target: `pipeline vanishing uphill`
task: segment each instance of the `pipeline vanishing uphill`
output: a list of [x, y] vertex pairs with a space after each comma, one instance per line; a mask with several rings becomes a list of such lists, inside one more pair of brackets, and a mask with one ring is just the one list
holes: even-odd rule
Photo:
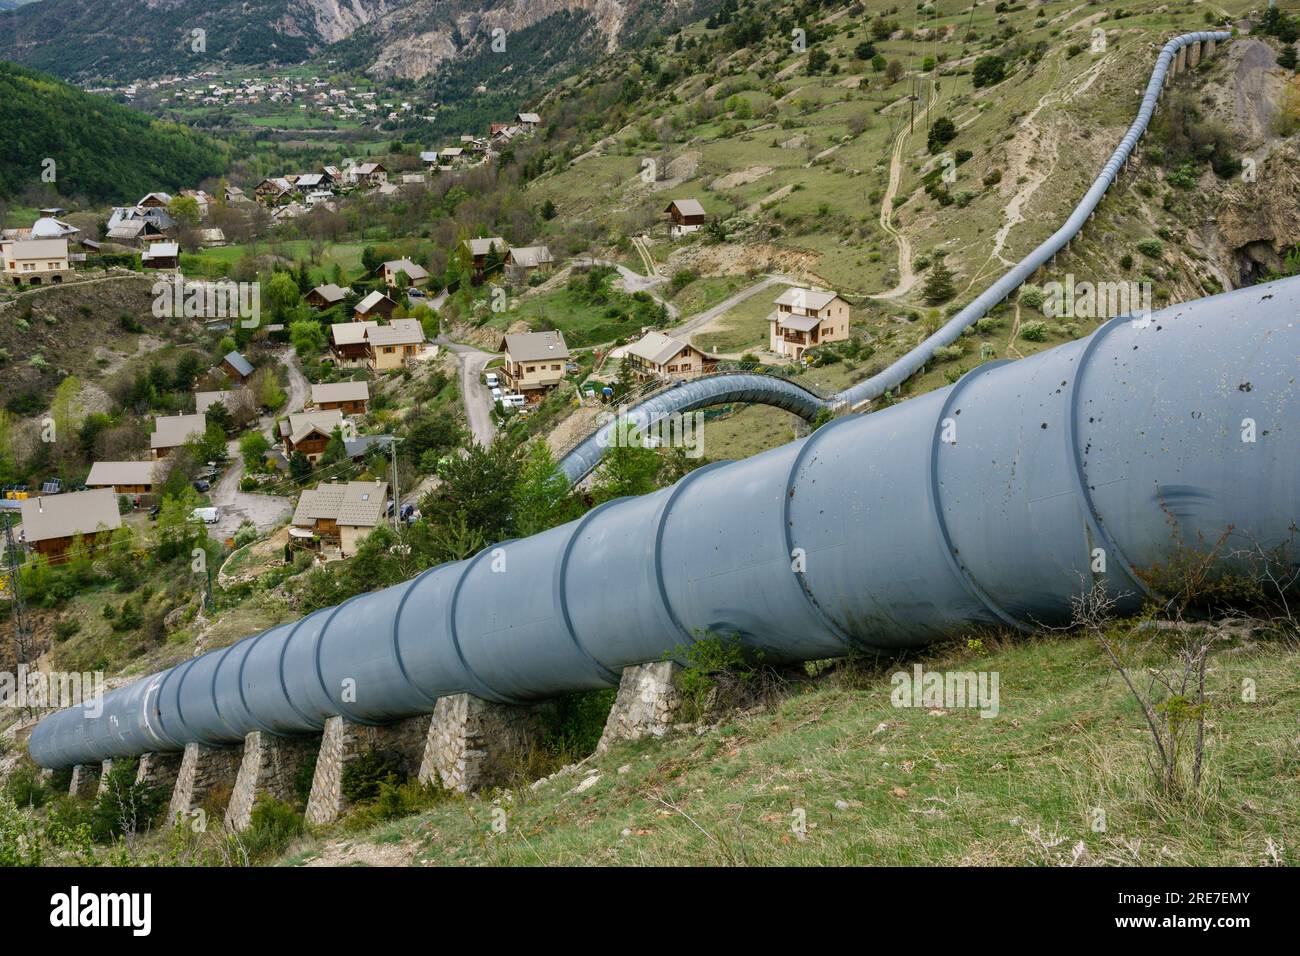
[[1015, 362], [985, 363], [951, 386], [868, 415], [841, 416], [804, 439], [739, 462], [707, 465], [660, 492], [605, 503], [574, 522], [426, 571], [406, 583], [355, 597], [106, 694], [100, 716], [75, 707], [44, 718], [29, 737], [30, 754], [41, 766], [56, 767], [201, 744], [235, 744], [253, 729], [284, 736], [319, 732], [332, 714], [374, 724], [432, 711], [437, 698], [463, 691], [496, 702], [521, 702], [615, 684], [626, 665], [655, 660], [703, 633], [734, 635], [778, 662], [841, 656], [855, 649], [916, 646], [972, 625], [1027, 627], [1069, 619], [1072, 599], [1097, 578], [1126, 611], [1148, 594], [1141, 570], [1167, 562], [1178, 549], [1212, 546], [1230, 531], [1222, 552], [1286, 548], [1300, 516], [1300, 279], [1288, 279], [1171, 307], [1144, 319], [1114, 319], [1092, 335]]
[[1082, 589], [1098, 578], [1123, 609], [1133, 609], [1149, 591], [1141, 573], [1185, 547], [1202, 548], [1230, 532], [1225, 548], [1268, 552], [1288, 546], [1300, 516], [1300, 278], [1177, 305], [1143, 319], [1114, 319], [1090, 336], [1013, 363], [986, 362], [954, 385], [868, 415], [839, 417], [804, 439], [742, 461], [710, 465], [653, 494], [606, 503], [571, 523], [425, 572], [403, 584], [359, 596], [198, 657], [105, 695], [100, 713], [75, 707], [45, 717], [30, 734], [29, 749], [38, 765], [59, 767], [200, 744], [236, 744], [254, 729], [283, 736], [318, 733], [330, 715], [376, 724], [431, 711], [439, 697], [466, 692], [494, 702], [521, 702], [613, 685], [626, 665], [655, 660], [704, 633], [735, 635], [776, 662], [836, 657], [856, 649], [916, 646], [972, 625], [1027, 627], [1064, 620]]
[[[733, 401], [745, 401], [785, 408], [811, 421], [821, 408], [856, 407], [896, 388], [931, 361], [937, 349], [954, 343], [962, 333], [1029, 279], [1037, 269], [1049, 262], [1083, 227], [1127, 161], [1151, 120], [1170, 70], [1180, 50], [1194, 43], [1219, 42], [1231, 39], [1231, 32], [1216, 31], [1186, 33], [1167, 42], [1158, 56], [1135, 119], [1087, 192], [1058, 230], [928, 338], [879, 373], [836, 394], [828, 400], [815, 399], [808, 414], [808, 402], [790, 408], [790, 382], [768, 381], [742, 386], [747, 398], [735, 398], [723, 375], [692, 383], [696, 387], [664, 393], [632, 408], [624, 418], [644, 426], [670, 414]], [[622, 424], [617, 419], [603, 425], [562, 459], [560, 466], [570, 481], [576, 484], [594, 468], [613, 439], [613, 430]]]

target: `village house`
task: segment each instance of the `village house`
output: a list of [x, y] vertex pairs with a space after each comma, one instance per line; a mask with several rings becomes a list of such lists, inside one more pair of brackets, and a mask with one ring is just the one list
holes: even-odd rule
[[175, 242], [156, 242], [149, 245], [141, 255], [141, 263], [143, 268], [164, 269], [179, 269], [179, 245]]
[[151, 192], [146, 195], [136, 204], [138, 209], [161, 208], [165, 208], [170, 204], [172, 197], [168, 194], [164, 192]]
[[504, 364], [501, 369], [506, 384], [531, 400], [540, 399], [544, 393], [557, 386], [563, 379], [565, 366], [570, 355], [562, 333], [557, 331], [547, 331], [505, 335], [500, 342], [496, 351], [504, 352]]
[[311, 390], [311, 402], [320, 410], [338, 410], [347, 415], [365, 414], [368, 408], [369, 394], [368, 383], [364, 381], [349, 381], [343, 382], [313, 384]]
[[653, 330], [636, 342], [626, 347], [623, 361], [629, 362], [636, 377], [641, 380], [654, 378], [663, 379], [685, 379], [713, 371], [716, 366], [716, 361], [690, 344]]
[[378, 186], [388, 183], [388, 171], [381, 163], [364, 163], [355, 167], [353, 171], [355, 181], [360, 185]]
[[518, 124], [527, 130], [534, 130], [540, 125], [541, 121], [540, 115], [534, 112], [522, 112], [517, 114], [516, 119]]
[[386, 371], [401, 367], [408, 361], [417, 357], [426, 337], [420, 322], [414, 319], [396, 319], [387, 325], [381, 325], [368, 329], [366, 337], [368, 348], [367, 362], [370, 368], [376, 371]]
[[427, 284], [429, 276], [427, 270], [408, 259], [402, 259], [385, 262], [380, 266], [378, 271], [382, 274], [384, 282], [390, 287], [396, 287], [398, 282], [398, 275], [402, 273], [406, 274], [409, 286], [419, 287]]
[[773, 301], [777, 309], [769, 315], [769, 351], [798, 361], [807, 349], [826, 342], [841, 341], [849, 338], [850, 312], [848, 304], [834, 292], [817, 289], [789, 288]]
[[296, 191], [295, 187], [288, 179], [281, 177], [263, 179], [255, 188], [254, 193], [257, 200], [265, 205], [276, 205], [292, 198]]
[[135, 495], [153, 494], [156, 461], [97, 461], [92, 466], [89, 474], [85, 481], [86, 487], [90, 489], [107, 488], [118, 494]]
[[333, 283], [327, 283], [312, 289], [305, 297], [306, 303], [316, 309], [328, 308], [341, 302], [346, 298], [347, 290]]
[[67, 238], [53, 239], [8, 240], [0, 249], [5, 274], [15, 286], [27, 285], [38, 286], [45, 283], [58, 284], [73, 273], [69, 258]]
[[81, 535], [86, 546], [94, 545], [100, 535], [106, 535], [122, 526], [116, 495], [111, 489], [104, 488], [65, 494], [36, 496], [21, 503], [21, 534], [28, 548], [47, 558], [53, 564], [64, 563], [68, 558], [67, 552], [77, 535]]
[[324, 452], [335, 428], [342, 428], [344, 420], [341, 411], [335, 410], [294, 413], [279, 422], [279, 434], [283, 440], [285, 458], [299, 451], [314, 464]]
[[243, 355], [236, 351], [232, 351], [223, 357], [217, 368], [241, 387], [254, 374], [254, 368]]
[[215, 391], [199, 391], [195, 393], [196, 407], [196, 413], [205, 415], [210, 408], [217, 404], [221, 404], [229, 411], [233, 410], [232, 406], [236, 400], [242, 399], [243, 393], [231, 390], [219, 390]]
[[533, 272], [548, 272], [554, 263], [554, 259], [547, 245], [515, 247], [508, 250], [505, 257], [505, 264], [508, 275], [515, 281], [525, 281]]
[[705, 222], [706, 214], [701, 204], [696, 199], [680, 199], [672, 201], [664, 211], [671, 217], [670, 235], [675, 238], [697, 231]]
[[202, 437], [206, 430], [206, 421], [204, 415], [196, 413], [171, 416], [156, 416], [155, 421], [155, 430], [150, 437], [151, 454], [155, 460], [168, 457], [172, 450], [183, 445], [189, 440]]
[[224, 199], [228, 203], [237, 203], [248, 202], [249, 200], [244, 190], [235, 186], [225, 186], [223, 192]]
[[356, 304], [354, 308], [354, 321], [363, 321], [374, 320], [380, 317], [387, 319], [391, 317], [397, 303], [383, 293], [376, 290], [370, 293]]
[[463, 245], [468, 251], [472, 261], [472, 284], [477, 285], [483, 281], [489, 266], [489, 257], [494, 254], [500, 257], [502, 262], [510, 250], [509, 244], [500, 237], [485, 237], [464, 240]]
[[336, 364], [342, 368], [352, 368], [364, 366], [368, 358], [368, 346], [366, 337], [369, 330], [378, 327], [378, 323], [373, 321], [356, 321], [331, 324], [331, 348]]
[[326, 483], [302, 492], [291, 522], [291, 537], [299, 540], [318, 539], [322, 544], [339, 548], [344, 558], [355, 554], [360, 541], [382, 522], [387, 507], [388, 485], [382, 479], [368, 482]]

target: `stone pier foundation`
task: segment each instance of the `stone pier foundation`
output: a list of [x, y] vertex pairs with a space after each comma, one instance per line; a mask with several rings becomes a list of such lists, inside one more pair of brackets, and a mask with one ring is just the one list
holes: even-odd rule
[[1204, 42], [1203, 46], [1202, 53], [1205, 58], [1208, 58], [1214, 55], [1218, 41], [1211, 39]]
[[93, 765], [77, 765], [73, 767], [69, 792], [71, 796], [79, 798], [89, 798], [97, 795], [100, 782], [99, 778], [101, 767]]
[[136, 783], [147, 787], [164, 789], [170, 799], [180, 772], [183, 756], [181, 752], [169, 753], [149, 753], [142, 754], [139, 760], [136, 778]]
[[418, 774], [431, 719], [429, 716], [417, 716], [385, 726], [360, 725], [337, 715], [327, 719], [320, 743], [310, 796], [306, 810], [306, 821], [314, 826], [332, 823], [348, 811], [349, 805], [343, 791], [343, 775], [346, 767], [369, 751], [387, 753], [397, 757], [408, 776]]
[[253, 808], [260, 797], [266, 795], [285, 802], [293, 802], [296, 796], [295, 783], [298, 774], [317, 752], [321, 743], [321, 737], [282, 738], [254, 730], [246, 736], [241, 762], [225, 817], [225, 826], [236, 833], [250, 827]]
[[433, 782], [447, 789], [468, 792], [505, 783], [513, 771], [521, 767], [541, 734], [542, 722], [549, 704], [527, 705], [508, 705], [489, 702], [468, 694], [458, 694], [441, 698], [437, 701], [419, 773], [421, 783]]
[[106, 792], [107, 786], [108, 778], [113, 766], [113, 759], [106, 759], [102, 761], [98, 785], [96, 792], [96, 797], [101, 796]]
[[1199, 41], [1190, 44], [1187, 48], [1187, 67], [1191, 69], [1195, 68], [1199, 63], [1201, 56], [1201, 42]]
[[1172, 72], [1176, 74], [1181, 74], [1186, 69], [1187, 59], [1187, 47], [1185, 46], [1178, 50], [1174, 63]]
[[674, 678], [682, 668], [673, 661], [660, 661], [625, 667], [622, 673], [616, 699], [595, 752], [604, 753], [614, 742], [665, 736], [678, 720], [682, 703], [682, 697]]
[[181, 822], [199, 809], [213, 810], [220, 806], [223, 810], [232, 790], [242, 757], [242, 747], [216, 748], [190, 742], [185, 747], [169, 808], [169, 820], [173, 823]]

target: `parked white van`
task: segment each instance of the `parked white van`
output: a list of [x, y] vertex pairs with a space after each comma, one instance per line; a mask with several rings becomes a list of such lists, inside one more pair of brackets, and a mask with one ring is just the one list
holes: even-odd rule
[[193, 509], [190, 517], [193, 520], [200, 520], [207, 524], [214, 524], [218, 522], [219, 518], [219, 509], [216, 507], [201, 507]]
[[521, 394], [505, 394], [500, 399], [504, 407], [515, 408], [523, 408], [526, 404], [525, 396]]
[[489, 388], [496, 389], [499, 384], [498, 376], [492, 372], [487, 372], [484, 377], [485, 383]]

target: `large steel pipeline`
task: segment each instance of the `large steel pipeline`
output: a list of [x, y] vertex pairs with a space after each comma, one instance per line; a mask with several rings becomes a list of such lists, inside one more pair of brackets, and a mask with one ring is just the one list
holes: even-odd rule
[[[772, 379], [748, 388], [746, 401], [783, 407], [811, 421], [821, 408], [857, 407], [898, 387], [932, 360], [937, 348], [953, 344], [965, 331], [1029, 279], [1037, 269], [1050, 261], [1083, 227], [1142, 137], [1153, 115], [1167, 75], [1180, 49], [1194, 43], [1229, 40], [1232, 34], [1222, 31], [1186, 33], [1167, 42], [1158, 56], [1135, 119], [1087, 192], [1058, 230], [919, 345], [875, 375], [811, 406], [787, 407], [790, 383]], [[700, 396], [681, 391], [659, 396], [631, 408], [625, 419], [648, 425], [670, 414], [736, 399], [726, 397], [728, 391], [720, 376], [702, 387], [724, 396], [711, 402], [700, 402]], [[611, 435], [608, 424], [582, 442], [563, 458], [560, 465], [570, 480], [576, 483], [594, 468]]]
[[285, 736], [318, 732], [332, 714], [374, 724], [430, 711], [439, 697], [464, 691], [497, 702], [522, 702], [614, 684], [626, 665], [655, 660], [704, 633], [734, 635], [775, 662], [835, 657], [859, 648], [913, 647], [975, 625], [1030, 627], [1069, 619], [1072, 598], [1099, 579], [1123, 609], [1134, 609], [1149, 591], [1143, 573], [1185, 548], [1210, 547], [1228, 533], [1222, 560], [1238, 547], [1270, 552], [1290, 543], [1300, 517], [1300, 279], [1290, 279], [1167, 308], [1144, 320], [1115, 319], [1088, 337], [1013, 363], [986, 363], [951, 386], [865, 416], [842, 416], [803, 439], [742, 461], [710, 465], [655, 493], [606, 503], [570, 524], [492, 548], [206, 654], [107, 694], [99, 717], [76, 707], [45, 717], [30, 735], [30, 754], [41, 766], [58, 767], [151, 751], [177, 751], [190, 742], [233, 745], [254, 729]]

